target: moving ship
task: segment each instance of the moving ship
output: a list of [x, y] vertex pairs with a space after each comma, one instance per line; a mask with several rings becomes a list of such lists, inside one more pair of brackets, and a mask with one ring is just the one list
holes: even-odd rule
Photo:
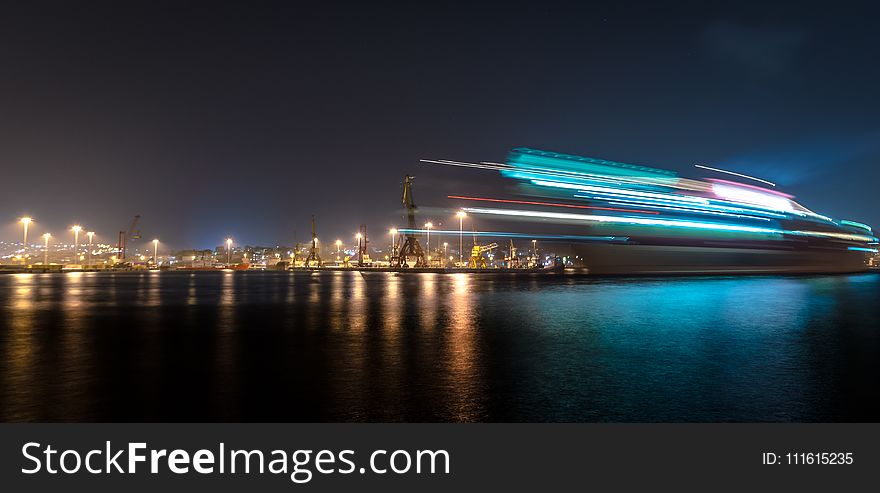
[[716, 177], [695, 179], [685, 178], [670, 170], [527, 148], [512, 149], [507, 163], [471, 163], [443, 160], [426, 162], [493, 170], [516, 183], [514, 196], [480, 197], [449, 195], [465, 213], [495, 224], [505, 224], [504, 230], [485, 235], [536, 239], [544, 251], [573, 260], [595, 274], [845, 273], [869, 270], [878, 252], [878, 241], [870, 226], [854, 221], [834, 219], [811, 211], [768, 181], [707, 166], [696, 166]]

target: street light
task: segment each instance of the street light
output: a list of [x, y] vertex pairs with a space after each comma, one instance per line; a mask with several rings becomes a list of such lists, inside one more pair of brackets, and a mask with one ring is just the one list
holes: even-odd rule
[[27, 243], [28, 225], [32, 222], [32, 218], [28, 217], [20, 217], [20, 222], [23, 226], [23, 247], [24, 251], [23, 253], [25, 264], [27, 261]]
[[231, 263], [231, 248], [233, 241], [230, 237], [226, 239], [227, 253], [227, 268]]
[[431, 250], [430, 245], [430, 231], [433, 226], [432, 222], [428, 222], [424, 225], [427, 230], [427, 240], [426, 238], [427, 249], [429, 264], [430, 265], [431, 256], [430, 255]]
[[468, 215], [464, 211], [460, 211], [455, 215], [459, 218], [460, 224], [460, 232], [459, 237], [460, 241], [459, 254], [459, 266], [463, 266], [463, 228], [462, 230], [463, 223], [463, 219]]
[[538, 252], [537, 249], [536, 244], [537, 240], [535, 239], [532, 240], [533, 246], [533, 252], [535, 259], [535, 264], [536, 266], [539, 262]]
[[341, 251], [342, 240], [338, 239], [337, 239], [335, 243], [337, 247], [337, 261], [340, 260], [340, 249]]
[[153, 242], [154, 246], [154, 255], [153, 260], [154, 258], [154, 263], [158, 269], [158, 257], [157, 252], [159, 240], [154, 238]]
[[50, 233], [46, 233], [42, 235], [44, 240], [44, 261], [43, 265], [45, 266], [48, 265], [48, 243], [51, 236], [51, 234]]
[[444, 256], [445, 258], [448, 254], [448, 242], [444, 242], [443, 244], [444, 250]]
[[74, 258], [73, 260], [75, 264], [78, 260], [78, 234], [82, 231], [82, 227], [78, 225], [74, 225], [71, 230], [74, 234], [75, 241], [74, 252]]
[[96, 233], [90, 231], [86, 233], [88, 237], [89, 241], [88, 262], [88, 266], [91, 267], [92, 263], [92, 247], [93, 237]]
[[395, 258], [396, 243], [395, 239], [398, 232], [397, 228], [392, 228], [388, 231], [391, 235], [392, 239], [391, 250], [391, 258]]

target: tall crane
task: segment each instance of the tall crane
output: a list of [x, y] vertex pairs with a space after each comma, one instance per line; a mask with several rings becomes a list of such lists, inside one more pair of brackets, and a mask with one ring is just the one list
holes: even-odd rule
[[517, 254], [517, 249], [514, 244], [512, 237], [509, 241], [509, 257], [505, 259], [507, 262], [507, 268], [516, 268], [520, 267], [519, 259], [516, 254]]
[[312, 215], [311, 222], [312, 233], [312, 237], [311, 246], [308, 255], [305, 260], [304, 266], [309, 267], [311, 263], [316, 263], [318, 267], [322, 267], [322, 261], [319, 254], [318, 243], [316, 231], [316, 226], [315, 217], [316, 216]]
[[135, 229], [140, 219], [141, 215], [135, 215], [129, 226], [127, 231], [119, 231], [117, 247], [118, 257], [118, 261], [121, 262], [126, 258], [127, 240], [141, 239], [140, 231]]
[[412, 188], [413, 176], [406, 175], [404, 179], [403, 186], [402, 203], [407, 208], [408, 231], [402, 245], [399, 250], [397, 268], [409, 266], [406, 262], [407, 258], [415, 258], [415, 268], [427, 267], [427, 263], [425, 255], [420, 245], [415, 233], [416, 229], [416, 223], [415, 218], [416, 206], [413, 199]]

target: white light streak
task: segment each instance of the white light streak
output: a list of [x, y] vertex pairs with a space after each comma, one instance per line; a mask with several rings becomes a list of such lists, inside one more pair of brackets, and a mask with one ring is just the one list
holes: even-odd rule
[[752, 180], [767, 184], [774, 187], [777, 185], [769, 181], [747, 175], [738, 173], [716, 168], [711, 167], [698, 164], [694, 164], [695, 167], [732, 175]]

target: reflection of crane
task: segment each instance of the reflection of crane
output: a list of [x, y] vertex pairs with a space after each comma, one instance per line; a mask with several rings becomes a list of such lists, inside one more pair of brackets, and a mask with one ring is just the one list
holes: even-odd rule
[[409, 230], [399, 250], [397, 267], [408, 267], [407, 258], [415, 258], [415, 268], [426, 267], [427, 265], [425, 255], [421, 247], [415, 234], [416, 228], [415, 214], [416, 208], [413, 198], [412, 191], [412, 181], [415, 178], [407, 174], [404, 179], [402, 201], [407, 210], [408, 226]]
[[498, 247], [497, 243], [492, 243], [487, 245], [475, 245], [474, 244], [469, 262], [469, 268], [486, 268], [487, 266], [484, 254], [489, 252]]
[[141, 216], [139, 215], [135, 215], [127, 231], [119, 231], [117, 247], [118, 259], [121, 263], [126, 257], [127, 241], [141, 238], [139, 230], [135, 230]]
[[322, 262], [318, 251], [316, 229], [315, 217], [316, 216], [312, 215], [311, 228], [312, 226], [312, 240], [310, 249], [309, 253], [305, 260], [305, 267], [309, 267], [312, 262], [316, 263], [318, 267], [322, 267]]

